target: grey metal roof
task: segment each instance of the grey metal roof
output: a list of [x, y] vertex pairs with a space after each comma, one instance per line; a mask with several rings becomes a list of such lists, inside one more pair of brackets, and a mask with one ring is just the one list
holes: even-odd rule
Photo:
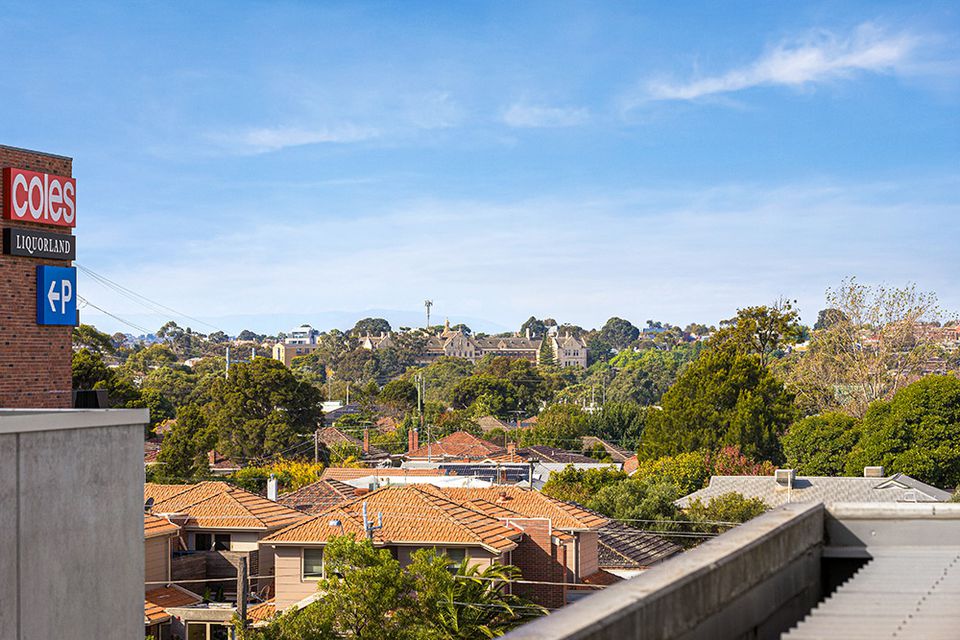
[[780, 637], [786, 640], [807, 640], [829, 638], [861, 639], [894, 638], [913, 638], [931, 640], [960, 637], [960, 553], [960, 547], [894, 547], [870, 550], [874, 558], [858, 571], [855, 575], [815, 608], [795, 627]]
[[886, 478], [797, 476], [790, 489], [778, 485], [773, 476], [712, 476], [708, 486], [676, 501], [677, 506], [686, 507], [693, 500], [698, 498], [705, 502], [724, 494], [732, 492], [739, 493], [748, 498], [760, 498], [771, 508], [787, 503], [808, 502], [944, 502], [952, 498], [950, 493], [929, 485], [903, 474], [895, 474]]
[[598, 544], [598, 566], [602, 569], [645, 569], [683, 551], [681, 547], [660, 536], [642, 531], [610, 519], [607, 524], [599, 529]]

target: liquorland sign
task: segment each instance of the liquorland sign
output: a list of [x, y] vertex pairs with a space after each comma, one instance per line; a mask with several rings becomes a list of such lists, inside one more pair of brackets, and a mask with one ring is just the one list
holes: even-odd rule
[[73, 228], [76, 224], [76, 180], [72, 178], [8, 167], [3, 169], [4, 191], [4, 219]]
[[29, 229], [15, 228], [4, 228], [3, 233], [3, 253], [11, 255], [60, 260], [74, 260], [76, 256], [75, 236], [67, 234], [61, 234]]

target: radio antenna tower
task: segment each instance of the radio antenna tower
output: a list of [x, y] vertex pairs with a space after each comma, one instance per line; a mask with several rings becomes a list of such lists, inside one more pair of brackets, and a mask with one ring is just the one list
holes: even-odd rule
[[424, 304], [426, 312], [426, 327], [429, 331], [430, 325], [430, 310], [433, 305], [432, 300], [424, 300]]

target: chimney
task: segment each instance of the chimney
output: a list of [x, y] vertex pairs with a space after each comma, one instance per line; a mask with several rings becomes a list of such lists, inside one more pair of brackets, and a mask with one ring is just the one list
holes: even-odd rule
[[530, 327], [527, 327], [525, 332], [527, 340], [531, 338], [531, 334]]
[[210, 450], [208, 453], [208, 460], [210, 465], [214, 465], [216, 463], [216, 459], [217, 455], [215, 451], [216, 450]]
[[863, 472], [863, 477], [868, 478], [884, 478], [884, 466], [865, 466]]
[[415, 428], [408, 430], [408, 453], [412, 452], [418, 448], [418, 430]]
[[419, 436], [417, 427], [413, 431], [413, 449], [415, 450], [419, 448], [419, 443], [418, 436]]
[[776, 469], [774, 475], [777, 486], [777, 488], [789, 489], [793, 487], [796, 476], [795, 469]]
[[370, 449], [369, 436], [369, 428], [364, 428], [363, 435], [363, 453], [368, 454]]
[[267, 498], [271, 501], [277, 501], [278, 485], [277, 477], [273, 474], [271, 474], [268, 479], [267, 484]]
[[516, 443], [511, 441], [507, 443], [507, 454], [510, 455], [514, 455], [516, 452]]

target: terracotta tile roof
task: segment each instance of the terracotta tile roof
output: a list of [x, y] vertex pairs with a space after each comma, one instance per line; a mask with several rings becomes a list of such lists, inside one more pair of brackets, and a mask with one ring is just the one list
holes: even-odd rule
[[385, 477], [397, 476], [401, 477], [408, 476], [436, 476], [451, 475], [442, 469], [408, 469], [391, 467], [387, 468], [360, 468], [338, 467], [328, 467], [321, 473], [321, 480], [332, 480], [347, 481], [370, 476]]
[[474, 458], [481, 459], [503, 452], [503, 448], [493, 443], [483, 440], [464, 431], [459, 431], [449, 435], [430, 445], [423, 445], [411, 452], [407, 453], [404, 457], [413, 458], [442, 457], [467, 459]]
[[636, 454], [623, 462], [623, 466], [622, 470], [629, 475], [631, 475], [637, 471], [639, 467], [639, 462], [638, 457]]
[[180, 527], [166, 519], [152, 514], [144, 513], [144, 533], [145, 539], [169, 535], [174, 535], [179, 532]]
[[488, 457], [490, 461], [505, 463], [524, 463], [532, 459], [536, 459], [542, 462], [571, 464], [576, 463], [597, 463], [598, 461], [582, 454], [544, 445], [536, 445], [519, 449], [513, 454], [505, 453]]
[[151, 438], [144, 441], [144, 464], [152, 464], [156, 463], [161, 447], [161, 440], [158, 438]]
[[681, 547], [662, 537], [644, 532], [611, 519], [607, 524], [599, 530], [598, 545], [599, 567], [606, 569], [643, 569], [658, 563], [682, 551]]
[[477, 422], [483, 432], [485, 433], [495, 429], [501, 429], [507, 431], [516, 429], [516, 424], [504, 422], [493, 416], [484, 416], [478, 419]]
[[232, 470], [239, 469], [240, 465], [219, 453], [215, 451], [211, 450], [208, 454], [209, 468], [219, 470]]
[[268, 622], [276, 616], [275, 599], [271, 599], [264, 602], [248, 608], [247, 615], [249, 622], [256, 626], [258, 626]]
[[144, 619], [144, 625], [151, 625], [165, 622], [171, 618], [165, 608], [188, 606], [202, 602], [202, 597], [175, 585], [148, 590], [145, 594]]
[[[428, 485], [409, 485], [401, 487], [386, 487], [367, 494], [361, 498], [338, 505], [319, 515], [266, 537], [263, 541], [282, 544], [313, 543], [326, 543], [331, 537], [352, 533], [363, 536], [362, 505], [366, 501], [369, 518], [375, 518], [382, 513], [383, 528], [374, 532], [374, 543], [382, 545], [389, 544], [448, 545], [481, 546], [495, 553], [514, 549], [521, 532], [478, 510], [451, 499], [440, 490]], [[341, 526], [331, 525], [331, 521], [339, 521]]]
[[598, 585], [609, 586], [618, 583], [624, 579], [602, 569], [601, 569], [594, 573], [582, 578], [583, 583], [591, 585]]
[[188, 516], [182, 526], [193, 528], [216, 528], [270, 530], [285, 526], [304, 518], [304, 514], [290, 508], [223, 482], [203, 482], [190, 485], [164, 485], [148, 483], [144, 486], [144, 499], [154, 498], [153, 513], [179, 513]]
[[550, 519], [553, 528], [566, 530], [597, 529], [607, 523], [607, 519], [595, 513], [573, 504], [554, 499], [537, 491], [513, 486], [499, 486], [486, 488], [445, 488], [440, 490], [454, 500], [460, 502], [472, 502], [481, 500], [515, 512], [525, 517], [541, 517]]
[[355, 488], [341, 481], [332, 479], [330, 480], [320, 480], [305, 486], [297, 490], [283, 495], [278, 498], [279, 503], [288, 507], [310, 514], [318, 514], [339, 503], [352, 500], [356, 497]]

